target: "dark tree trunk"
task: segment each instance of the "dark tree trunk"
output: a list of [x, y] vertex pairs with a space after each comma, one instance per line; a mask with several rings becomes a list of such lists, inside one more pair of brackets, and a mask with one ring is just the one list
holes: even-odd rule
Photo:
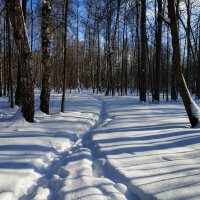
[[66, 60], [67, 62], [67, 29], [68, 13], [68, 7], [69, 1], [67, 0], [65, 0], [65, 10], [64, 19], [65, 23], [64, 30], [64, 56], [63, 71], [63, 81], [62, 96], [61, 108], [61, 112], [64, 112], [65, 108], [65, 98], [66, 90], [66, 86], [67, 68], [66, 70], [67, 65]]
[[141, 0], [141, 15], [140, 28], [141, 40], [140, 57], [140, 78], [140, 101], [146, 102], [146, 94], [147, 88], [146, 81], [146, 77], [147, 59], [147, 47], [146, 42], [147, 38], [146, 33], [146, 0]]
[[175, 78], [175, 72], [173, 71], [175, 71], [172, 67], [171, 76], [171, 100], [176, 101], [177, 101], [178, 97], [177, 90], [177, 86]]
[[158, 0], [157, 0], [158, 6], [157, 20], [156, 25], [157, 25], [156, 30], [156, 58], [156, 62], [154, 78], [154, 84], [153, 101], [155, 101], [159, 102], [160, 100], [160, 72], [161, 58], [162, 40], [162, 1]]
[[22, 85], [21, 80], [21, 67], [20, 58], [18, 58], [18, 62], [17, 75], [17, 84], [15, 94], [15, 104], [19, 106], [21, 106], [22, 100], [22, 93], [21, 89]]
[[140, 2], [136, 1], [136, 37], [137, 53], [137, 93], [139, 93], [140, 87], [140, 81], [141, 83], [140, 74], [140, 43], [139, 28], [139, 18], [140, 20], [139, 11], [140, 11], [139, 8], [140, 8], [139, 3]]
[[[21, 79], [21, 70], [22, 66], [21, 68], [20, 56], [18, 59], [17, 75], [17, 84], [15, 94], [15, 104], [19, 106], [21, 106], [22, 100], [22, 95], [21, 91], [22, 93], [21, 86], [22, 86]], [[25, 23], [26, 21], [26, 16], [27, 4], [28, 0], [23, 0], [22, 3], [22, 8], [24, 19]]]
[[[2, 85], [3, 87], [2, 82], [2, 75], [3, 71], [2, 64], [2, 43], [0, 39], [0, 96], [1, 97], [3, 95], [2, 90]], [[0, 33], [0, 38], [2, 37], [1, 32]], [[2, 22], [0, 18], [0, 24]]]
[[28, 0], [22, 0], [22, 8], [24, 19], [25, 23], [26, 21], [26, 16], [27, 4]]
[[47, 114], [49, 114], [50, 97], [51, 85], [50, 79], [51, 77], [51, 73], [50, 54], [50, 15], [51, 11], [50, 6], [50, 1], [46, 1], [48, 0], [44, 1], [42, 8], [42, 25], [41, 29], [42, 41], [42, 64], [44, 71], [43, 70], [42, 88], [40, 98], [40, 107], [41, 111]]
[[33, 0], [31, 0], [31, 52], [33, 48], [33, 33], [34, 29], [33, 24], [34, 20], [33, 16], [34, 18], [33, 13]]
[[20, 58], [21, 67], [21, 72], [22, 78], [21, 76], [22, 85], [21, 89], [22, 93], [22, 112], [24, 117], [26, 121], [31, 122], [35, 121], [34, 120], [34, 89], [33, 82], [32, 71], [30, 63], [31, 59], [31, 53], [28, 41], [24, 19], [20, 2], [19, 0], [15, 0], [9, 1], [8, 0], [6, 1], [9, 14], [9, 17], [12, 25], [14, 36], [15, 41], [17, 46]]
[[107, 9], [107, 15], [106, 13], [107, 23], [106, 31], [107, 37], [107, 88], [105, 94], [107, 96], [112, 92], [113, 97], [114, 96], [114, 92], [113, 83], [114, 85], [113, 74], [112, 59], [112, 55], [113, 51], [112, 53], [111, 40], [111, 31], [112, 17], [112, 13], [111, 15], [112, 10], [111, 6], [111, 2], [110, 2]]
[[192, 127], [194, 127], [198, 124], [199, 120], [193, 113], [192, 111], [193, 111], [194, 102], [192, 100], [190, 95], [186, 84], [182, 73], [182, 69], [180, 61], [181, 57], [180, 53], [179, 34], [178, 29], [177, 14], [175, 8], [175, 1], [173, 0], [168, 0], [168, 13], [170, 20], [170, 25], [172, 38], [173, 54], [173, 65], [175, 72], [176, 79], [179, 91], [183, 101], [185, 108], [186, 111]]

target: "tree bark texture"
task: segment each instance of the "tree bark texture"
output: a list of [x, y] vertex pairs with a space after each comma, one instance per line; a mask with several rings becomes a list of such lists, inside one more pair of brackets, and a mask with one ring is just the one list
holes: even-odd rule
[[141, 13], [140, 30], [141, 37], [140, 60], [140, 94], [140, 101], [142, 101], [146, 102], [146, 92], [147, 88], [146, 81], [146, 77], [147, 59], [147, 47], [146, 42], [147, 38], [146, 33], [146, 0], [141, 0]]
[[28, 39], [25, 25], [24, 20], [22, 9], [20, 2], [20, 0], [13, 0], [11, 1], [7, 0], [6, 3], [8, 9], [10, 20], [11, 22], [14, 35], [14, 39], [19, 52], [21, 67], [21, 81], [22, 87], [21, 86], [22, 97], [22, 112], [24, 117], [26, 121], [31, 122], [35, 121], [34, 120], [34, 89], [33, 82], [32, 71], [30, 63], [31, 59], [31, 53], [28, 41]]
[[65, 102], [66, 86], [67, 71], [66, 67], [67, 69], [67, 28], [68, 22], [67, 24], [68, 20], [68, 8], [69, 0], [65, 0], [65, 7], [64, 22], [65, 22], [64, 29], [63, 39], [64, 43], [64, 53], [63, 70], [63, 80], [62, 97], [61, 108], [61, 112], [64, 112], [65, 108]]
[[22, 98], [22, 93], [21, 86], [22, 88], [21, 79], [21, 65], [20, 58], [18, 58], [18, 62], [17, 73], [17, 82], [15, 94], [15, 104], [19, 106], [21, 106]]
[[160, 98], [160, 72], [161, 58], [162, 40], [162, 1], [158, 0], [157, 0], [158, 6], [157, 20], [156, 25], [157, 25], [156, 30], [156, 62], [154, 78], [154, 84], [153, 101], [155, 101], [159, 102]]
[[50, 31], [50, 15], [51, 11], [50, 6], [50, 1], [45, 0], [42, 6], [42, 25], [41, 29], [42, 45], [42, 64], [44, 71], [43, 70], [42, 88], [40, 98], [40, 107], [41, 111], [47, 114], [49, 114], [50, 97], [51, 85], [51, 73], [50, 54], [50, 36], [51, 38]]
[[[2, 64], [3, 64], [2, 61], [2, 43], [0, 40], [0, 97], [3, 95], [2, 90], [3, 88], [2, 85], [3, 87], [2, 80], [3, 67]], [[0, 39], [2, 37], [2, 33], [0, 31]], [[2, 23], [1, 19], [0, 18], [0, 23]]]

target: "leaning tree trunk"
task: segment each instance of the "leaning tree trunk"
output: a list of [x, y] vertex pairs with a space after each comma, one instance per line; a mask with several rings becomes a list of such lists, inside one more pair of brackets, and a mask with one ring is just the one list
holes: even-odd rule
[[30, 63], [31, 59], [31, 51], [29, 46], [27, 34], [23, 15], [22, 8], [20, 2], [20, 0], [13, 0], [11, 1], [7, 0], [6, 3], [9, 15], [13, 30], [14, 35], [14, 39], [16, 43], [18, 50], [20, 58], [21, 68], [21, 80], [22, 88], [21, 86], [22, 96], [22, 112], [24, 117], [26, 121], [31, 122], [35, 121], [34, 120], [34, 89], [33, 82], [32, 71]]
[[168, 0], [168, 13], [170, 20], [170, 25], [172, 38], [173, 54], [173, 65], [175, 72], [176, 79], [179, 91], [183, 101], [185, 108], [186, 111], [192, 127], [194, 127], [198, 124], [199, 120], [198, 116], [195, 115], [194, 110], [195, 108], [196, 110], [197, 106], [192, 99], [189, 92], [182, 73], [182, 69], [180, 61], [181, 57], [180, 53], [179, 34], [178, 29], [177, 18], [177, 14], [175, 10], [175, 4], [174, 0]]
[[41, 111], [47, 114], [49, 114], [50, 95], [51, 86], [50, 81], [51, 74], [50, 55], [50, 15], [51, 11], [50, 6], [50, 2], [51, 1], [47, 0], [43, 2], [42, 11], [42, 25], [41, 29], [42, 41], [42, 65], [44, 70], [43, 75], [42, 84], [42, 88], [40, 98], [40, 107]]

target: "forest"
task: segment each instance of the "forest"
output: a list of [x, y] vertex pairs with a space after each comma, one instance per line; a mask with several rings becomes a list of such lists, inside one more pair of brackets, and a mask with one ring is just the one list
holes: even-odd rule
[[[197, 0], [155, 1], [101, 0], [103, 1], [87, 0], [64, 1], [59, 0], [51, 1], [23, 0], [21, 6], [19, 1], [1, 1], [1, 18], [0, 53], [1, 57], [0, 72], [0, 95], [9, 96], [11, 108], [15, 104], [22, 107], [22, 111], [26, 120], [32, 122], [34, 113], [34, 88], [41, 88], [41, 110], [48, 114], [50, 93], [51, 89], [63, 93], [61, 110], [64, 111], [65, 90], [77, 88], [79, 91], [91, 88], [94, 92], [109, 95], [126, 95], [130, 93], [137, 93], [141, 101], [147, 102], [148, 96], [152, 96], [153, 102], [159, 102], [160, 98], [177, 101], [179, 93], [185, 99], [185, 105], [189, 105], [191, 101], [186, 97], [187, 89], [183, 86], [182, 73], [190, 93], [200, 98], [200, 23], [199, 8], [200, 4]], [[196, 126], [196, 120], [190, 118], [192, 126]], [[190, 110], [186, 106], [187, 114], [191, 115]]]
[[[26, 188], [24, 183], [11, 192], [8, 188], [18, 185], [17, 181], [6, 185], [4, 190], [0, 185], [0, 200], [18, 199], [23, 200], [33, 199], [38, 200], [63, 200], [92, 199], [94, 193], [97, 200], [106, 199], [118, 200], [149, 199], [198, 199], [200, 195], [198, 186], [199, 182], [193, 177], [198, 170], [195, 166], [199, 164], [199, 153], [200, 101], [200, 0], [11, 0], [0, 0], [0, 136], [6, 143], [0, 142], [0, 151], [5, 152], [5, 161], [0, 162], [0, 180], [4, 174], [1, 170], [5, 168], [11, 176], [9, 169], [17, 169], [34, 170], [27, 177], [28, 181]], [[9, 152], [13, 152], [13, 157], [23, 159], [18, 163], [16, 159], [11, 163], [12, 157]], [[79, 195], [82, 182], [86, 185], [83, 194]], [[76, 179], [78, 187], [76, 192], [76, 182], [69, 183], [71, 179]], [[87, 180], [83, 179], [88, 173], [93, 175]], [[97, 185], [95, 178], [103, 185], [104, 189]], [[186, 177], [185, 182], [181, 185], [181, 178]], [[159, 191], [159, 180], [163, 185]], [[93, 188], [91, 194], [86, 188]], [[37, 157], [34, 153], [27, 154], [34, 151], [38, 152]], [[94, 185], [100, 192], [95, 193]], [[180, 181], [170, 183], [175, 178]], [[19, 140], [24, 137], [24, 143]], [[43, 139], [36, 142], [38, 137]], [[33, 137], [33, 144], [29, 140]], [[71, 166], [74, 161], [76, 167]], [[157, 174], [156, 169], [161, 170]], [[23, 175], [23, 181], [27, 180]], [[103, 194], [102, 198], [97, 196]], [[13, 180], [22, 180], [18, 178]]]

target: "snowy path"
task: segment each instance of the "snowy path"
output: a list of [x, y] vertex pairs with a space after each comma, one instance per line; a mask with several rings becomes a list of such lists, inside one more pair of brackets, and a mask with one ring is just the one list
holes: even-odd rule
[[[92, 134], [104, 121], [104, 108], [100, 100], [98, 100], [101, 106], [100, 109], [100, 113], [98, 122], [92, 127], [88, 130], [86, 134], [76, 142], [70, 150], [68, 154], [70, 155], [65, 158], [65, 163], [57, 169], [56, 173], [52, 177], [50, 186], [51, 194], [49, 198], [51, 200], [91, 200], [95, 198], [95, 200], [123, 200], [127, 199], [124, 193], [126, 193], [126, 187], [122, 184], [116, 183], [106, 177], [103, 168], [106, 161], [105, 159], [96, 159], [96, 154], [94, 145], [92, 147], [91, 138]], [[39, 195], [41, 195], [41, 191]]]

